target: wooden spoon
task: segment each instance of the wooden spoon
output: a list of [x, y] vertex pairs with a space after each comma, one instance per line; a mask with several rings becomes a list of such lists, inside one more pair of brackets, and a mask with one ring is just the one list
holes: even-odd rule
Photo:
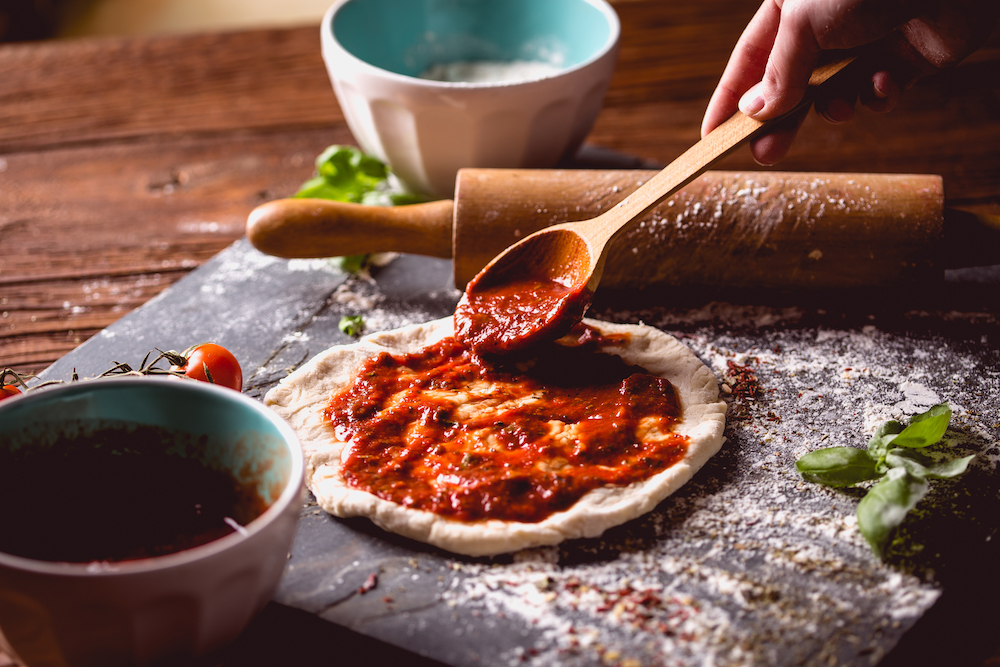
[[552, 340], [565, 334], [582, 318], [600, 281], [609, 247], [629, 225], [695, 178], [717, 161], [761, 131], [772, 126], [812, 103], [817, 88], [855, 59], [850, 57], [817, 68], [812, 73], [806, 95], [798, 107], [784, 116], [762, 122], [737, 112], [614, 207], [589, 220], [557, 224], [529, 235], [494, 258], [468, 284], [455, 313], [456, 338], [479, 353], [502, 354], [518, 351], [544, 340]]

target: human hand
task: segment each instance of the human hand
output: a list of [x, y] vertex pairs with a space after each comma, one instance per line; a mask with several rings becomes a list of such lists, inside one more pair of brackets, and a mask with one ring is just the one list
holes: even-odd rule
[[[738, 41], [706, 111], [701, 130], [702, 137], [739, 110], [759, 120], [773, 119], [794, 109], [803, 98], [810, 74], [824, 50], [857, 48], [888, 36], [883, 49], [852, 82], [826, 89], [815, 101], [816, 110], [830, 122], [844, 122], [852, 118], [856, 101], [876, 112], [889, 111], [895, 106], [902, 92], [924, 75], [956, 64], [978, 48], [989, 36], [1000, 14], [1000, 1], [991, 0], [765, 0]], [[786, 155], [808, 110], [804, 109], [783, 121], [773, 131], [752, 141], [751, 153], [758, 163], [770, 166]]]

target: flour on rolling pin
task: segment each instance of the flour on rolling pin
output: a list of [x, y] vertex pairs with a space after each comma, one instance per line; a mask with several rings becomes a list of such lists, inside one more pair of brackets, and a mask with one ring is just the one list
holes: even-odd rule
[[[792, 172], [707, 172], [639, 220], [612, 246], [600, 286], [607, 288], [634, 288], [689, 285], [778, 289], [799, 288], [839, 288], [900, 284], [939, 276], [944, 202], [942, 182], [939, 176], [883, 174], [800, 174]], [[583, 172], [571, 170], [462, 170], [458, 182], [454, 257], [456, 282], [461, 285], [498, 252], [529, 233], [555, 223], [592, 218], [618, 204], [656, 172], [617, 170]]]

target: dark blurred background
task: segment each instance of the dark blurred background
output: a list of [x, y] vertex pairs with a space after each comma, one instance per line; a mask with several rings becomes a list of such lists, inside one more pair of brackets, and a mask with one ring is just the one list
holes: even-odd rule
[[66, 6], [70, 0], [0, 0], [0, 42], [11, 42], [44, 39], [54, 36]]

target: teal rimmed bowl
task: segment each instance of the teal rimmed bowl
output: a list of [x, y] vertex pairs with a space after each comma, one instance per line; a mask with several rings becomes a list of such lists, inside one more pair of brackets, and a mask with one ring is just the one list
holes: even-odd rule
[[[339, 102], [352, 133], [364, 151], [387, 162], [399, 178], [417, 190], [444, 197], [453, 195], [457, 171], [464, 167], [532, 168], [550, 167], [579, 147], [595, 120], [613, 72], [621, 28], [613, 8], [601, 0], [337, 0], [326, 13], [321, 28], [323, 56]], [[522, 78], [488, 81], [438, 81], [419, 78], [431, 68], [459, 63], [527, 63], [546, 63], [548, 72], [525, 73]]]
[[[230, 389], [191, 380], [131, 377], [80, 382], [36, 391], [0, 402], [0, 479], [7, 475], [9, 488], [15, 484], [24, 498], [6, 497], [2, 511], [26, 513], [20, 525], [36, 525], [38, 533], [65, 531], [44, 541], [55, 553], [32, 552], [35, 534], [14, 542], [0, 542], [0, 642], [27, 665], [138, 665], [210, 655], [235, 640], [256, 613], [271, 599], [283, 573], [301, 507], [303, 480], [302, 452], [292, 429], [259, 402]], [[157, 494], [108, 495], [116, 489], [137, 489], [133, 482], [152, 471], [140, 467], [147, 461], [159, 467], [143, 483], [154, 487], [175, 462], [181, 472], [161, 494], [181, 496], [205, 470], [234, 482], [239, 491], [225, 510], [227, 528], [204, 543], [122, 560], [78, 557], [81, 536], [73, 534], [75, 515], [93, 514], [92, 497], [115, 498], [127, 523], [113, 526], [123, 535], [146, 530], [135, 505], [149, 503], [148, 517], [160, 517], [152, 510]], [[119, 461], [134, 456], [133, 474], [124, 479]], [[116, 512], [112, 503], [104, 511]]]

